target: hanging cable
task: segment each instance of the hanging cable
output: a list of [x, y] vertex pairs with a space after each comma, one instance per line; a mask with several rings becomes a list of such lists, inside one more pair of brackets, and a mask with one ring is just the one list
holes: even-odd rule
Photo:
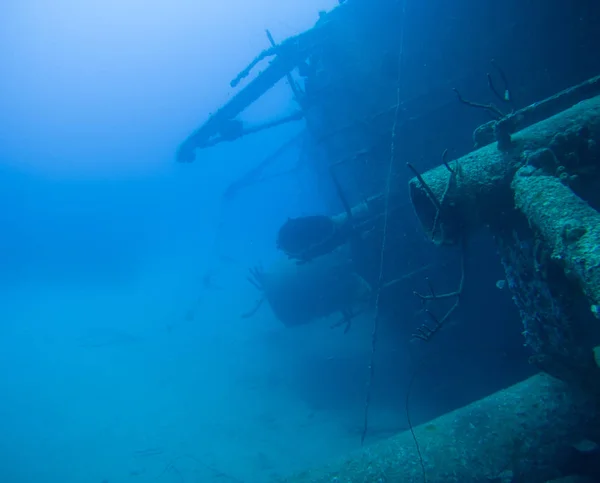
[[391, 189], [391, 181], [394, 170], [394, 164], [396, 153], [396, 133], [399, 115], [401, 108], [401, 92], [402, 66], [404, 46], [406, 8], [407, 0], [402, 0], [400, 27], [400, 41], [398, 59], [398, 69], [396, 105], [391, 135], [390, 157], [384, 193], [384, 205], [383, 228], [379, 270], [375, 302], [375, 312], [373, 322], [371, 345], [372, 343], [364, 413], [364, 422], [363, 431], [361, 437], [361, 444], [364, 443], [368, 430], [368, 420], [374, 374], [375, 355], [377, 343], [377, 334], [381, 316], [380, 311], [380, 299], [384, 282], [385, 248], [387, 237], [389, 213], [389, 204]]

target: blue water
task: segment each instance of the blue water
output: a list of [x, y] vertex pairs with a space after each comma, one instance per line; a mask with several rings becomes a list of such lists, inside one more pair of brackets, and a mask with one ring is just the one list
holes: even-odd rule
[[[407, 399], [416, 425], [526, 378], [537, 369], [528, 363], [519, 314], [502, 282], [506, 276], [488, 232], [470, 239], [462, 305], [432, 343], [409, 340], [417, 327], [431, 322], [413, 291], [426, 292], [430, 282], [438, 293], [454, 289], [459, 278], [457, 251], [436, 247], [427, 241], [408, 201], [393, 216], [394, 234], [384, 269], [399, 276], [411, 271], [387, 302], [379, 329], [376, 354], [371, 343], [374, 315], [370, 310], [353, 320], [350, 332], [329, 328], [338, 316], [286, 329], [265, 303], [252, 318], [242, 318], [262, 295], [247, 279], [251, 267], [276, 263], [283, 255], [276, 250], [277, 229], [290, 217], [333, 213], [337, 196], [326, 176], [317, 176], [310, 165], [322, 167], [300, 143], [281, 156], [266, 177], [294, 170], [224, 197], [230, 186], [304, 128], [295, 122], [198, 152], [195, 164], [176, 164], [175, 150], [188, 135], [236, 92], [228, 83], [269, 44], [264, 31], [268, 28], [278, 42], [308, 28], [338, 0], [258, 1], [233, 0], [149, 2], [140, 0], [5, 0], [0, 3], [0, 483], [268, 483], [293, 472], [318, 466], [360, 448], [371, 354], [375, 363], [366, 446], [407, 429]], [[485, 77], [493, 57], [506, 72], [520, 108], [597, 74], [591, 53], [596, 48], [594, 18], [585, 8], [540, 11], [540, 3], [475, 4], [466, 0], [459, 6], [441, 2], [407, 2], [400, 117], [402, 127], [393, 184], [402, 188], [413, 174], [404, 169], [407, 160], [423, 171], [438, 165], [445, 149], [453, 158], [472, 150], [472, 129], [489, 119], [485, 110], [468, 108], [457, 101], [452, 88], [479, 102], [494, 101]], [[297, 110], [288, 85], [282, 81], [240, 116], [250, 126], [280, 118]], [[357, 166], [338, 174], [353, 203], [386, 186], [371, 159], [362, 160], [368, 180]], [[380, 258], [366, 249], [360, 266], [376, 283]], [[365, 67], [393, 76], [394, 66], [367, 58]]]
[[[267, 43], [263, 30], [268, 27], [279, 40], [314, 24], [318, 10], [332, 7], [337, 2], [324, 0], [284, 5], [223, 1], [150, 4], [141, 1], [43, 2], [9, 0], [0, 6], [0, 53], [3, 71], [0, 87], [0, 482], [9, 483], [260, 481], [323, 461], [358, 445], [355, 414], [333, 418], [327, 407], [318, 413], [303, 400], [293, 382], [304, 353], [327, 361], [342, 341], [337, 333], [309, 346], [314, 327], [290, 336], [266, 309], [249, 321], [239, 318], [259, 296], [246, 279], [247, 267], [275, 259], [275, 232], [286, 217], [316, 211], [323, 205], [309, 172], [246, 191], [229, 203], [222, 202], [224, 188], [299, 129], [286, 127], [231, 145], [218, 146], [193, 165], [175, 165], [174, 152], [179, 142], [229, 95], [228, 83]], [[290, 91], [283, 84], [245, 115], [248, 120], [263, 121], [292, 108]]]

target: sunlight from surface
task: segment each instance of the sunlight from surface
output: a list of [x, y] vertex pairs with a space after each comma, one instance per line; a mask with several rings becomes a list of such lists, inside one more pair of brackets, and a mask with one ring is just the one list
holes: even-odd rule
[[[230, 95], [229, 81], [267, 45], [265, 27], [279, 40], [312, 26], [319, 11], [337, 3], [329, 0], [297, 2], [194, 1], [154, 2], [139, 1], [9, 0], [0, 4], [0, 220], [3, 234], [0, 243], [0, 381], [2, 426], [0, 480], [13, 483], [41, 481], [66, 483], [118, 481], [137, 475], [140, 481], [172, 481], [171, 463], [183, 474], [209, 481], [221, 470], [242, 479], [267, 471], [282, 471], [309, 460], [314, 450], [297, 459], [291, 446], [272, 453], [279, 442], [277, 420], [291, 432], [308, 418], [308, 409], [283, 386], [272, 386], [285, 375], [271, 368], [280, 358], [266, 341], [281, 328], [267, 314], [250, 325], [238, 318], [256, 295], [244, 278], [247, 265], [274, 257], [273, 230], [300, 199], [272, 206], [273, 193], [304, 190], [298, 180], [246, 202], [242, 213], [222, 207], [222, 189], [257, 161], [246, 149], [230, 145], [209, 154], [209, 161], [193, 166], [175, 165], [174, 152], [179, 142]], [[290, 91], [282, 88], [264, 111], [254, 110], [259, 117], [277, 116], [280, 104], [290, 103]], [[278, 145], [279, 138], [262, 140], [257, 153]], [[246, 220], [255, 220], [242, 234], [234, 229]], [[219, 229], [233, 232], [227, 242]], [[208, 275], [216, 289], [204, 286]], [[279, 137], [292, 131], [278, 130]], [[232, 459], [240, 465], [230, 469]]]
[[0, 7], [0, 56], [3, 60], [3, 75], [0, 81], [0, 124], [2, 128], [0, 152], [4, 163], [62, 171], [87, 169], [109, 171], [156, 169], [156, 165], [170, 163], [177, 144], [203, 117], [226, 99], [229, 92], [228, 82], [268, 44], [263, 30], [268, 27], [280, 40], [313, 25], [319, 10], [331, 8], [336, 2], [329, 0], [289, 3], [283, 2], [205, 1], [143, 2], [139, 0], [81, 2], [73, 0], [44, 1], [26, 0], [9, 0]]

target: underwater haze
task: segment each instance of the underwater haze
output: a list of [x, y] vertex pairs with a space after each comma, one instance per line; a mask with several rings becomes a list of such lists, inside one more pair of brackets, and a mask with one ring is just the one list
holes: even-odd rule
[[[228, 82], [268, 43], [264, 31], [267, 27], [278, 40], [314, 25], [318, 12], [337, 4], [332, 0], [293, 2], [246, 2], [242, 0], [149, 2], [140, 1], [6, 0], [0, 6], [0, 225], [0, 481], [7, 483], [266, 481], [266, 475], [289, 472], [345, 449], [329, 447], [323, 436], [338, 430], [328, 422], [319, 426], [319, 418], [288, 388], [284, 349], [273, 350], [290, 339], [270, 315], [246, 321], [239, 316], [253, 304], [257, 293], [245, 279], [247, 266], [275, 258], [274, 233], [286, 216], [321, 206], [308, 181], [298, 178], [266, 191], [254, 192], [235, 207], [222, 206], [222, 194], [227, 185], [295, 130], [287, 127], [223, 150], [215, 149], [194, 166], [174, 163], [175, 148], [194, 126], [229, 97]], [[290, 91], [284, 86], [246, 115], [259, 120], [269, 116], [269, 106], [291, 104]], [[348, 440], [357, 445], [354, 432]]]
[[[600, 444], [575, 445], [582, 438], [598, 443], [585, 424], [575, 427], [565, 415], [572, 401], [555, 375], [596, 382], [600, 358], [597, 299], [590, 308], [579, 269], [565, 271], [522, 213], [530, 197], [534, 218], [574, 246], [593, 232], [546, 213], [544, 185], [534, 184], [542, 177], [569, 200], [589, 198], [591, 227], [596, 227], [599, 129], [594, 113], [600, 112], [599, 2], [396, 0], [168, 0], [2, 0], [0, 14], [0, 483], [259, 483], [332, 481], [413, 480], [512, 481], [543, 470], [539, 482], [551, 480], [535, 456], [561, 464], [560, 476], [577, 475], [582, 458], [597, 465]], [[514, 444], [519, 435], [528, 435], [528, 444]], [[550, 368], [551, 379], [535, 375]], [[572, 204], [552, 203], [566, 211]], [[517, 180], [522, 203], [515, 198]]]

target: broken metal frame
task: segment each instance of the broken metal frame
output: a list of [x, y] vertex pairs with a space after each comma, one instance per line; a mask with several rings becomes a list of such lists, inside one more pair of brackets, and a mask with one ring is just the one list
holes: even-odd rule
[[[255, 167], [248, 171], [242, 176], [230, 184], [225, 191], [224, 196], [227, 199], [231, 199], [242, 190], [250, 186], [272, 178], [278, 175], [286, 174], [296, 170], [299, 166], [287, 171], [278, 173], [268, 176], [264, 174], [265, 170], [273, 164], [282, 156], [291, 149], [302, 143], [307, 137], [307, 133], [303, 130], [280, 146], [272, 153], [266, 157]], [[298, 165], [302, 163], [300, 161]]]
[[[465, 239], [462, 240], [460, 254], [460, 271], [461, 273], [458, 288], [454, 291], [440, 294], [436, 293], [430, 280], [426, 277], [426, 282], [429, 289], [429, 294], [423, 294], [416, 291], [412, 292], [420, 299], [423, 304], [425, 313], [429, 316], [433, 323], [433, 327], [424, 323], [418, 327], [412, 335], [413, 339], [419, 339], [428, 342], [441, 330], [454, 312], [458, 309], [463, 291], [465, 279], [465, 258], [466, 254]], [[438, 317], [427, 307], [428, 303], [449, 298], [455, 298], [454, 304], [446, 312], [442, 317]]]
[[223, 131], [227, 132], [232, 124], [240, 124], [234, 119], [243, 111], [261, 97], [283, 78], [289, 75], [292, 70], [305, 61], [324, 36], [328, 33], [333, 22], [336, 22], [346, 7], [346, 2], [339, 5], [329, 12], [322, 15], [320, 21], [313, 27], [297, 35], [291, 37], [262, 52], [257, 58], [232, 81], [232, 86], [236, 86], [240, 80], [248, 76], [253, 68], [262, 60], [268, 57], [274, 57], [266, 68], [262, 71], [224, 105], [208, 118], [208, 120], [186, 138], [177, 149], [176, 158], [178, 162], [188, 163], [195, 161], [195, 151], [213, 145], [221, 140], [228, 140], [231, 136], [222, 136]]

